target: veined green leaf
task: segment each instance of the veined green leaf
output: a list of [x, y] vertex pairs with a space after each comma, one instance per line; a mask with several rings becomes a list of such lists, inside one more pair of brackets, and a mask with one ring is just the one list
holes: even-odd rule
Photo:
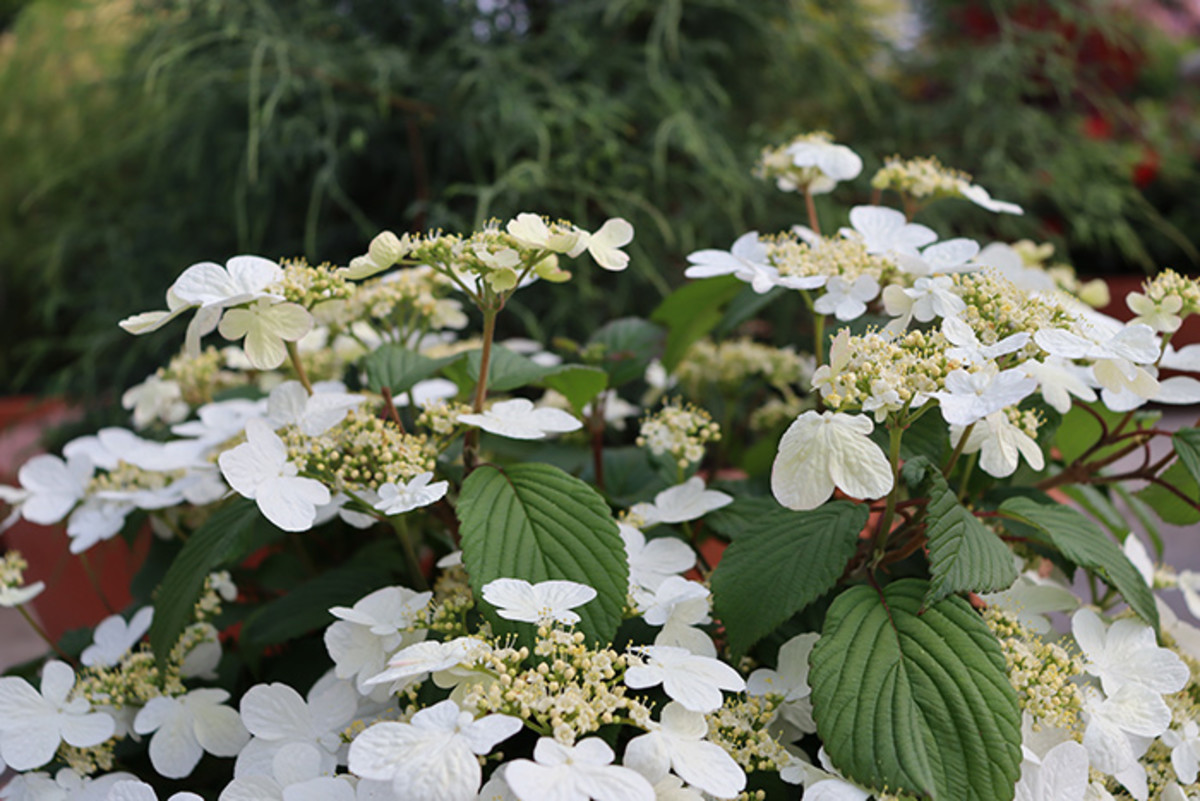
[[[514, 352], [502, 346], [494, 346], [490, 352], [488, 375], [488, 391], [493, 392], [506, 392], [539, 381], [546, 375], [554, 371], [556, 367], [545, 367], [522, 355]], [[477, 349], [467, 353], [467, 372], [472, 380], [479, 381], [482, 351]]]
[[[596, 588], [597, 598], [577, 610], [582, 619], [577, 628], [593, 640], [609, 642], [620, 622], [628, 585], [628, 565], [622, 540], [607, 504], [591, 486], [550, 465], [526, 462], [504, 469], [486, 464], [473, 471], [463, 483], [458, 506], [463, 560], [478, 598], [483, 585], [497, 578], [518, 578], [534, 583], [551, 579], [566, 579]], [[480, 604], [500, 631], [511, 628], [485, 604]]]
[[252, 500], [237, 496], [219, 509], [189, 537], [163, 578], [154, 601], [154, 616], [149, 635], [156, 661], [161, 665], [167, 664], [168, 655], [185, 628], [193, 619], [195, 602], [200, 598], [205, 580], [210, 572], [237, 563], [254, 550], [280, 537], [283, 533], [263, 517]]
[[806, 512], [796, 512], [779, 507], [755, 520], [739, 534], [723, 555], [711, 579], [715, 612], [725, 625], [731, 650], [739, 655], [787, 619], [833, 587], [844, 571], [857, 546], [859, 533], [867, 521], [870, 512], [865, 504], [836, 501]]
[[[1160, 519], [1167, 523], [1183, 526], [1192, 525], [1200, 521], [1200, 511], [1172, 492], [1157, 484], [1151, 484], [1134, 494], [1156, 513]], [[1159, 477], [1179, 490], [1189, 498], [1200, 498], [1200, 485], [1189, 471], [1186, 464], [1180, 459], [1171, 464]]]
[[665, 330], [658, 325], [639, 318], [629, 317], [611, 321], [595, 332], [588, 340], [588, 346], [599, 345], [605, 347], [600, 366], [610, 377], [610, 385], [615, 387], [642, 377], [649, 363], [662, 349], [665, 338]]
[[438, 359], [434, 359], [396, 344], [385, 344], [364, 358], [361, 365], [367, 374], [367, 386], [374, 392], [380, 392], [383, 387], [387, 386], [394, 396], [408, 391], [418, 382], [430, 377], [441, 368], [459, 359], [461, 354]]
[[1119, 591], [1132, 609], [1157, 630], [1160, 623], [1153, 595], [1140, 574], [1118, 546], [1092, 521], [1076, 510], [1060, 504], [1040, 504], [1030, 499], [1018, 497], [1007, 500], [999, 508], [1001, 515], [1017, 520], [1034, 530], [1044, 543], [1058, 550], [1070, 561], [1082, 567], [1096, 571], [1107, 583]]
[[930, 796], [935, 801], [1011, 801], [1020, 771], [1021, 716], [1015, 692], [1007, 680], [1005, 659], [994, 636], [976, 612], [961, 598], [949, 597], [923, 609], [923, 600], [930, 591], [926, 581], [906, 579], [887, 585], [881, 593], [870, 586], [854, 586], [839, 596], [829, 609], [822, 634], [810, 657], [813, 712], [823, 744], [834, 765], [850, 778], [864, 785]]
[[1002, 540], [959, 503], [939, 472], [933, 470], [928, 481], [929, 502], [926, 512], [931, 581], [925, 603], [929, 604], [958, 591], [990, 592], [1009, 588], [1018, 576], [1011, 550]]
[[734, 298], [744, 288], [744, 283], [732, 276], [719, 276], [685, 284], [666, 298], [651, 315], [651, 320], [666, 326], [669, 331], [662, 362], [669, 371], [674, 369], [692, 344], [713, 330], [722, 319], [722, 308]]
[[1180, 461], [1184, 464], [1194, 480], [1200, 483], [1200, 428], [1190, 428], [1177, 431], [1172, 435], [1172, 442]]
[[582, 408], [608, 387], [608, 375], [600, 368], [577, 364], [567, 364], [555, 368], [544, 376], [541, 382], [549, 389], [553, 389], [565, 396], [576, 414], [582, 415]]

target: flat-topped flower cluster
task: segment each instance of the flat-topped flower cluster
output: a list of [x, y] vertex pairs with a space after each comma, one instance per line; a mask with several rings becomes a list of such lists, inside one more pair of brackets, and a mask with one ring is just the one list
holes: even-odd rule
[[[1022, 213], [935, 159], [888, 159], [869, 184], [902, 206], [853, 205], [834, 234], [822, 233], [816, 198], [859, 176], [865, 160], [822, 132], [764, 150], [757, 173], [804, 197], [808, 224], [690, 254], [685, 274], [712, 289], [663, 304], [650, 320], [618, 319], [581, 344], [496, 339], [496, 320], [516, 291], [571, 279], [567, 263], [584, 255], [606, 272], [627, 269], [633, 226], [616, 217], [593, 231], [528, 212], [469, 234], [381, 232], [347, 267], [244, 256], [192, 265], [167, 290], [165, 307], [120, 322], [137, 335], [189, 317], [181, 353], [122, 397], [132, 428], [106, 428], [28, 461], [0, 495], [13, 520], [64, 525], [77, 555], [148, 523], [157, 538], [138, 605], [97, 625], [90, 643], [61, 642], [41, 670], [0, 678], [0, 763], [18, 772], [0, 799], [155, 799], [236, 801], [566, 799], [691, 801], [787, 797], [836, 799], [1168, 799], [1200, 798], [1200, 633], [1159, 598], [1180, 599], [1200, 619], [1200, 573], [1157, 565], [1112, 502], [1121, 497], [1143, 522], [1200, 520], [1200, 430], [1160, 431], [1147, 404], [1200, 404], [1200, 346], [1171, 347], [1185, 316], [1200, 313], [1200, 281], [1166, 269], [1126, 300], [1135, 317], [1125, 324], [1094, 311], [1095, 292], [1041, 246], [947, 238], [912, 219], [926, 203], [957, 197], [997, 213]], [[24, 609], [45, 590], [18, 553], [0, 561], [0, 605]], [[765, 301], [787, 306], [794, 330], [744, 318]], [[1048, 491], [1060, 490], [1101, 521], [1102, 527]], [[1071, 587], [1077, 571], [1089, 577], [1089, 600]], [[1150, 440], [1167, 436], [1174, 450], [1152, 456]], [[1144, 451], [1142, 467], [1117, 466]]]

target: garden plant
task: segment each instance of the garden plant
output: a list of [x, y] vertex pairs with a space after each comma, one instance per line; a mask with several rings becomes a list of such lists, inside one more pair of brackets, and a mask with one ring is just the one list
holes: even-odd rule
[[[500, 338], [497, 325], [512, 298], [536, 282], [550, 283], [569, 310], [573, 271], [592, 271], [591, 283], [619, 282], [636, 232], [622, 216], [589, 227], [527, 211], [467, 233], [381, 233], [347, 266], [246, 255], [188, 266], [167, 289], [164, 306], [120, 321], [130, 336], [184, 336], [179, 354], [122, 396], [131, 426], [102, 429], [23, 465], [17, 486], [0, 488], [13, 519], [64, 526], [80, 559], [106, 538], [153, 538], [133, 591], [137, 603], [0, 680], [0, 763], [17, 772], [0, 799], [462, 801], [473, 799], [652, 801], [747, 798], [1097, 801], [1200, 798], [1200, 632], [1159, 600], [1177, 593], [1200, 618], [1200, 573], [1160, 565], [1158, 522], [1200, 522], [1200, 428], [1160, 429], [1158, 404], [1200, 404], [1200, 345], [1171, 346], [1184, 317], [1200, 312], [1200, 281], [1163, 269], [1126, 300], [1135, 318], [1124, 324], [1092, 310], [1103, 294], [1034, 242], [982, 243], [919, 222], [930, 204], [971, 203], [1002, 216], [1023, 212], [932, 157], [887, 156], [872, 177], [855, 151], [817, 131], [764, 150], [755, 171], [805, 216], [802, 225], [691, 253], [686, 283], [648, 316], [611, 319], [582, 340]], [[0, 604], [23, 610], [45, 587], [25, 580], [22, 556], [9, 551], [0, 568]], [[826, 197], [853, 180], [868, 186], [875, 202], [836, 213]]]

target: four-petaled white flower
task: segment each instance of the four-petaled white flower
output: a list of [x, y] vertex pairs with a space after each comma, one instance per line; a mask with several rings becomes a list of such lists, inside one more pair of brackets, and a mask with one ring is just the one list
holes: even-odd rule
[[186, 418], [191, 407], [182, 400], [182, 390], [177, 381], [165, 379], [156, 374], [152, 374], [141, 383], [130, 388], [122, 396], [122, 407], [132, 411], [132, 421], [135, 428], [142, 429], [158, 419], [169, 424], [180, 422]]
[[442, 687], [452, 686], [459, 680], [469, 675], [468, 671], [477, 658], [490, 652], [491, 646], [483, 640], [465, 636], [447, 641], [423, 641], [403, 648], [389, 658], [387, 669], [365, 681], [366, 686], [400, 682], [402, 686], [429, 673], [433, 674], [434, 683]]
[[619, 249], [632, 242], [634, 234], [633, 226], [623, 218], [610, 218], [594, 233], [581, 232], [581, 241], [586, 243], [586, 249], [599, 266], [610, 271], [623, 271], [628, 266], [629, 256]]
[[494, 434], [510, 438], [529, 440], [545, 438], [549, 433], [563, 433], [582, 429], [582, 422], [569, 413], [559, 409], [549, 408], [535, 408], [532, 402], [524, 397], [494, 403], [487, 411], [477, 414], [462, 414], [457, 417], [458, 421], [477, 427]]
[[353, 684], [342, 681], [320, 681], [309, 692], [307, 700], [290, 686], [280, 683], [262, 684], [251, 687], [241, 699], [239, 708], [243, 725], [253, 737], [237, 754], [234, 775], [240, 778], [256, 775], [270, 776], [275, 772], [275, 759], [289, 747], [302, 745], [316, 768], [312, 774], [332, 773], [338, 761], [337, 757], [342, 748], [342, 732], [354, 717], [358, 707], [358, 695]]
[[894, 479], [891, 467], [882, 450], [868, 437], [875, 426], [868, 417], [841, 413], [808, 411], [795, 420], [782, 436], [771, 472], [772, 493], [781, 505], [796, 510], [814, 509], [829, 499], [835, 487], [855, 498], [873, 499], [882, 497], [892, 490]]
[[[1033, 469], [1039, 471], [1044, 468], [1044, 456], [1037, 442], [1011, 421], [1005, 411], [996, 411], [977, 422], [971, 431], [963, 448], [963, 453], [969, 454], [980, 452], [980, 467], [990, 475], [1001, 478], [1011, 475], [1016, 469], [1022, 456]], [[952, 424], [950, 434], [951, 441], [957, 445], [966, 428]]]
[[1018, 332], [1002, 339], [991, 345], [983, 345], [972, 327], [964, 321], [955, 317], [948, 316], [943, 319], [942, 328], [943, 335], [954, 346], [946, 351], [946, 358], [966, 364], [976, 364], [986, 362], [1017, 351], [1028, 343], [1030, 336], [1027, 332]]
[[660, 523], [674, 524], [694, 520], [710, 512], [732, 503], [733, 498], [726, 493], [706, 489], [704, 480], [698, 476], [693, 476], [685, 482], [657, 493], [653, 503], [637, 503], [629, 511], [642, 519], [647, 527]]
[[692, 711], [706, 713], [716, 711], [723, 702], [722, 690], [740, 692], [746, 688], [745, 681], [733, 668], [717, 659], [693, 654], [684, 648], [657, 645], [631, 648], [631, 655], [641, 654], [646, 661], [640, 665], [634, 658], [624, 677], [625, 683], [633, 689], [641, 689], [662, 684], [667, 695]]
[[243, 349], [248, 360], [253, 367], [260, 370], [272, 370], [280, 366], [287, 357], [286, 342], [295, 342], [304, 337], [314, 326], [314, 318], [304, 307], [294, 303], [275, 303], [268, 299], [259, 299], [246, 308], [234, 308], [226, 312], [219, 325], [219, 333], [228, 340], [235, 341], [244, 338]]
[[945, 378], [945, 390], [929, 394], [938, 400], [944, 420], [951, 425], [967, 426], [993, 413], [1018, 403], [1037, 389], [1037, 382], [1018, 369], [999, 370], [995, 363], [987, 363], [974, 373], [959, 369], [951, 371]]
[[1171, 712], [1161, 695], [1143, 685], [1129, 683], [1107, 698], [1092, 686], [1082, 687], [1083, 701], [1082, 717], [1086, 726], [1082, 743], [1087, 750], [1091, 766], [1099, 771], [1110, 774], [1123, 784], [1135, 799], [1146, 801], [1149, 795], [1146, 768], [1138, 761], [1154, 738], [1166, 732], [1171, 722]]
[[41, 525], [51, 525], [62, 520], [87, 493], [87, 484], [95, 471], [91, 459], [81, 454], [64, 460], [56, 456], [48, 454], [39, 454], [24, 463], [17, 473], [22, 492], [16, 497], [23, 517], [31, 522]]
[[1115, 331], [1086, 328], [1085, 336], [1063, 329], [1041, 329], [1034, 334], [1034, 340], [1042, 348], [1053, 355], [1069, 359], [1084, 359], [1093, 361], [1093, 373], [1097, 382], [1109, 393], [1131, 392], [1143, 398], [1155, 397], [1159, 390], [1158, 380], [1141, 365], [1152, 365], [1160, 356], [1160, 346], [1158, 338], [1151, 326], [1141, 324], [1129, 324]]
[[783, 698], [778, 715], [802, 733], [810, 733], [816, 730], [812, 716], [811, 689], [808, 683], [809, 664], [807, 659], [820, 635], [815, 633], [805, 633], [792, 638], [779, 648], [777, 669], [759, 668], [751, 673], [747, 680], [747, 693], [754, 696], [774, 695]]
[[349, 767], [352, 772], [367, 779], [390, 781], [396, 797], [416, 801], [471, 801], [479, 790], [482, 778], [478, 756], [486, 756], [499, 743], [520, 731], [524, 724], [519, 718], [494, 713], [476, 719], [472, 713], [461, 710], [453, 700], [448, 699], [416, 713], [409, 723], [381, 722], [368, 728], [352, 741], [349, 753]]
[[1084, 670], [1100, 679], [1104, 692], [1110, 696], [1128, 683], [1145, 687], [1159, 694], [1168, 694], [1180, 691], [1188, 682], [1191, 673], [1185, 663], [1172, 651], [1158, 646], [1154, 630], [1139, 620], [1130, 618], [1117, 620], [1108, 628], [1094, 611], [1083, 607], [1072, 618], [1072, 633], [1085, 657]]
[[530, 213], [520, 213], [506, 224], [506, 230], [517, 242], [526, 247], [546, 249], [555, 253], [567, 254], [573, 257], [579, 254], [583, 247], [582, 231], [577, 228], [565, 228], [560, 225], [549, 226], [541, 215]]
[[241, 495], [255, 501], [259, 509], [267, 519], [285, 531], [305, 531], [311, 527], [316, 517], [318, 507], [331, 501], [330, 491], [318, 480], [298, 476], [298, 467], [289, 460], [286, 446], [266, 422], [260, 419], [252, 419], [246, 423], [246, 442], [221, 454], [218, 460], [222, 473], [233, 489]]
[[[769, 263], [766, 244], [759, 239], [757, 231], [751, 231], [737, 238], [729, 251], [707, 249], [690, 253], [687, 258], [691, 265], [685, 271], [685, 278], [699, 279], [732, 274], [741, 281], [751, 284], [756, 293], [763, 294], [778, 284], [780, 277], [777, 269]], [[806, 289], [823, 285], [825, 280], [823, 276]]]
[[141, 639], [149, 629], [153, 616], [153, 607], [148, 606], [141, 609], [126, 623], [125, 619], [119, 614], [108, 617], [95, 627], [93, 635], [93, 643], [82, 652], [80, 660], [84, 665], [105, 667], [116, 665]]
[[576, 582], [561, 580], [549, 580], [532, 584], [525, 580], [510, 578], [500, 578], [482, 586], [482, 599], [496, 607], [499, 616], [509, 620], [542, 624], [554, 621], [568, 625], [576, 623], [582, 618], [572, 610], [593, 600], [598, 595], [594, 588]]
[[372, 507], [389, 516], [400, 514], [435, 503], [445, 496], [449, 486], [448, 481], [431, 482], [434, 473], [426, 471], [407, 482], [401, 481], [397, 483], [387, 482], [378, 488], [379, 501]]
[[[796, 142], [788, 146], [786, 152], [791, 158], [793, 166], [804, 168], [816, 168], [820, 173], [806, 188], [811, 194], [824, 194], [832, 191], [838, 182], [851, 180], [860, 174], [863, 166], [862, 158], [848, 146], [816, 138], [808, 140]], [[781, 189], [791, 190], [797, 188], [789, 181], [781, 181]]]
[[919, 248], [936, 241], [937, 234], [926, 226], [909, 222], [903, 213], [894, 209], [878, 206], [856, 206], [848, 213], [852, 228], [843, 228], [840, 232], [843, 236], [861, 241], [870, 254], [919, 256]]
[[879, 295], [880, 287], [878, 281], [870, 275], [864, 274], [859, 276], [852, 282], [840, 276], [829, 277], [825, 285], [826, 293], [815, 301], [813, 307], [816, 312], [822, 314], [832, 314], [842, 321], [854, 320], [867, 310], [867, 303]]
[[[153, 787], [142, 781], [124, 779], [113, 784], [107, 795], [103, 796], [103, 801], [158, 801], [158, 797]], [[191, 792], [183, 791], [171, 795], [166, 801], [204, 801], [201, 796]]]
[[680, 574], [692, 568], [696, 561], [695, 551], [686, 543], [670, 535], [648, 540], [639, 529], [624, 523], [618, 523], [629, 566], [629, 582], [631, 590], [638, 588], [653, 593], [663, 581], [670, 576]]
[[1088, 402], [1095, 401], [1097, 396], [1090, 383], [1091, 375], [1089, 370], [1061, 357], [1049, 356], [1043, 361], [1027, 360], [1018, 367], [1038, 382], [1040, 391], [1044, 400], [1061, 414], [1066, 414], [1072, 406], [1071, 395]]
[[1021, 767], [1021, 775], [1016, 787], [1014, 801], [1084, 801], [1088, 787], [1088, 757], [1085, 747], [1070, 739], [1053, 747], [1043, 756], [1039, 758], [1027, 749]]
[[587, 801], [655, 801], [655, 790], [642, 775], [632, 769], [611, 764], [615, 756], [611, 748], [599, 737], [588, 737], [571, 746], [562, 744], [544, 736], [536, 743], [533, 754], [534, 760], [518, 759], [508, 763], [504, 778], [520, 801]]
[[1127, 306], [1136, 316], [1130, 322], [1148, 325], [1157, 332], [1164, 333], [1170, 333], [1178, 330], [1182, 324], [1182, 319], [1178, 314], [1183, 308], [1183, 298], [1178, 295], [1167, 295], [1159, 303], [1141, 293], [1131, 292], [1126, 297]]
[[1200, 725], [1194, 720], [1186, 720], [1179, 731], [1169, 730], [1161, 736], [1164, 745], [1172, 749], [1171, 755], [1172, 763], [1178, 779], [1184, 784], [1193, 784], [1200, 773]]
[[635, 770], [651, 782], [657, 782], [671, 771], [691, 785], [718, 798], [733, 798], [745, 788], [746, 778], [745, 773], [735, 760], [720, 746], [707, 740], [708, 724], [702, 713], [691, 711], [673, 701], [664, 706], [659, 724], [651, 723], [650, 731], [631, 740], [627, 746], [623, 760], [625, 765]]
[[153, 733], [149, 748], [150, 761], [158, 773], [168, 778], [180, 779], [190, 775], [205, 752], [222, 757], [235, 757], [247, 743], [250, 735], [243, 725], [237, 711], [223, 704], [230, 696], [224, 689], [198, 688], [178, 697], [160, 696], [150, 699], [138, 713], [133, 724], [134, 731], [143, 735]]
[[51, 761], [63, 741], [81, 749], [101, 744], [115, 733], [115, 721], [110, 715], [91, 711], [91, 703], [83, 697], [67, 700], [75, 684], [75, 673], [66, 663], [54, 660], [47, 663], [43, 670], [40, 693], [20, 677], [0, 677], [0, 757], [12, 770], [23, 771], [39, 767]]
[[954, 291], [955, 285], [948, 276], [918, 278], [910, 289], [894, 284], [887, 286], [883, 292], [884, 307], [888, 314], [900, 318], [889, 325], [887, 329], [902, 332], [913, 318], [921, 322], [928, 322], [937, 317], [948, 318], [955, 317], [966, 309], [965, 301]]
[[314, 392], [310, 395], [299, 381], [287, 381], [274, 388], [268, 397], [267, 414], [273, 424], [277, 427], [289, 424], [295, 425], [304, 435], [314, 437], [323, 434], [341, 421], [349, 411], [363, 404], [367, 400], [364, 395], [346, 392], [344, 385], [339, 382], [320, 382], [314, 386]]

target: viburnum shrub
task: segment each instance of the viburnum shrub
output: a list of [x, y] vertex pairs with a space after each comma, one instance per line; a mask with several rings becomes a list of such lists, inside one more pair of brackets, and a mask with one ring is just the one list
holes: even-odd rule
[[[133, 590], [141, 603], [99, 624], [90, 642], [60, 642], [39, 675], [0, 678], [0, 759], [18, 774], [0, 796], [10, 799], [271, 799], [683, 801], [708, 798], [917, 799], [969, 801], [1196, 798], [1200, 748], [1200, 630], [1177, 619], [1155, 594], [1182, 591], [1190, 613], [1200, 617], [1200, 573], [1156, 565], [1126, 514], [1161, 548], [1155, 517], [1183, 525], [1200, 521], [1200, 428], [1162, 431], [1147, 404], [1200, 402], [1200, 346], [1170, 346], [1184, 316], [1200, 312], [1200, 282], [1165, 270], [1128, 298], [1134, 320], [1117, 323], [1084, 303], [1103, 295], [1033, 242], [980, 244], [914, 222], [928, 203], [958, 198], [998, 213], [1022, 213], [933, 158], [890, 158], [870, 182], [879, 204], [851, 207], [841, 230], [822, 229], [815, 198], [859, 177], [862, 159], [818, 132], [764, 152], [757, 172], [804, 199], [808, 225], [690, 254], [686, 283], [650, 317], [614, 319], [585, 342], [498, 340], [496, 323], [511, 296], [534, 282], [568, 282], [585, 254], [603, 270], [624, 271], [633, 227], [616, 217], [594, 231], [529, 212], [469, 234], [380, 234], [346, 267], [244, 256], [188, 267], [166, 292], [165, 308], [121, 321], [135, 335], [188, 318], [183, 351], [123, 397], [135, 430], [106, 428], [27, 462], [3, 496], [16, 518], [66, 526], [73, 553], [150, 523], [154, 545]], [[43, 589], [10, 552], [0, 571], [0, 604], [22, 608]], [[768, 304], [791, 305], [791, 331], [753, 319]]]

